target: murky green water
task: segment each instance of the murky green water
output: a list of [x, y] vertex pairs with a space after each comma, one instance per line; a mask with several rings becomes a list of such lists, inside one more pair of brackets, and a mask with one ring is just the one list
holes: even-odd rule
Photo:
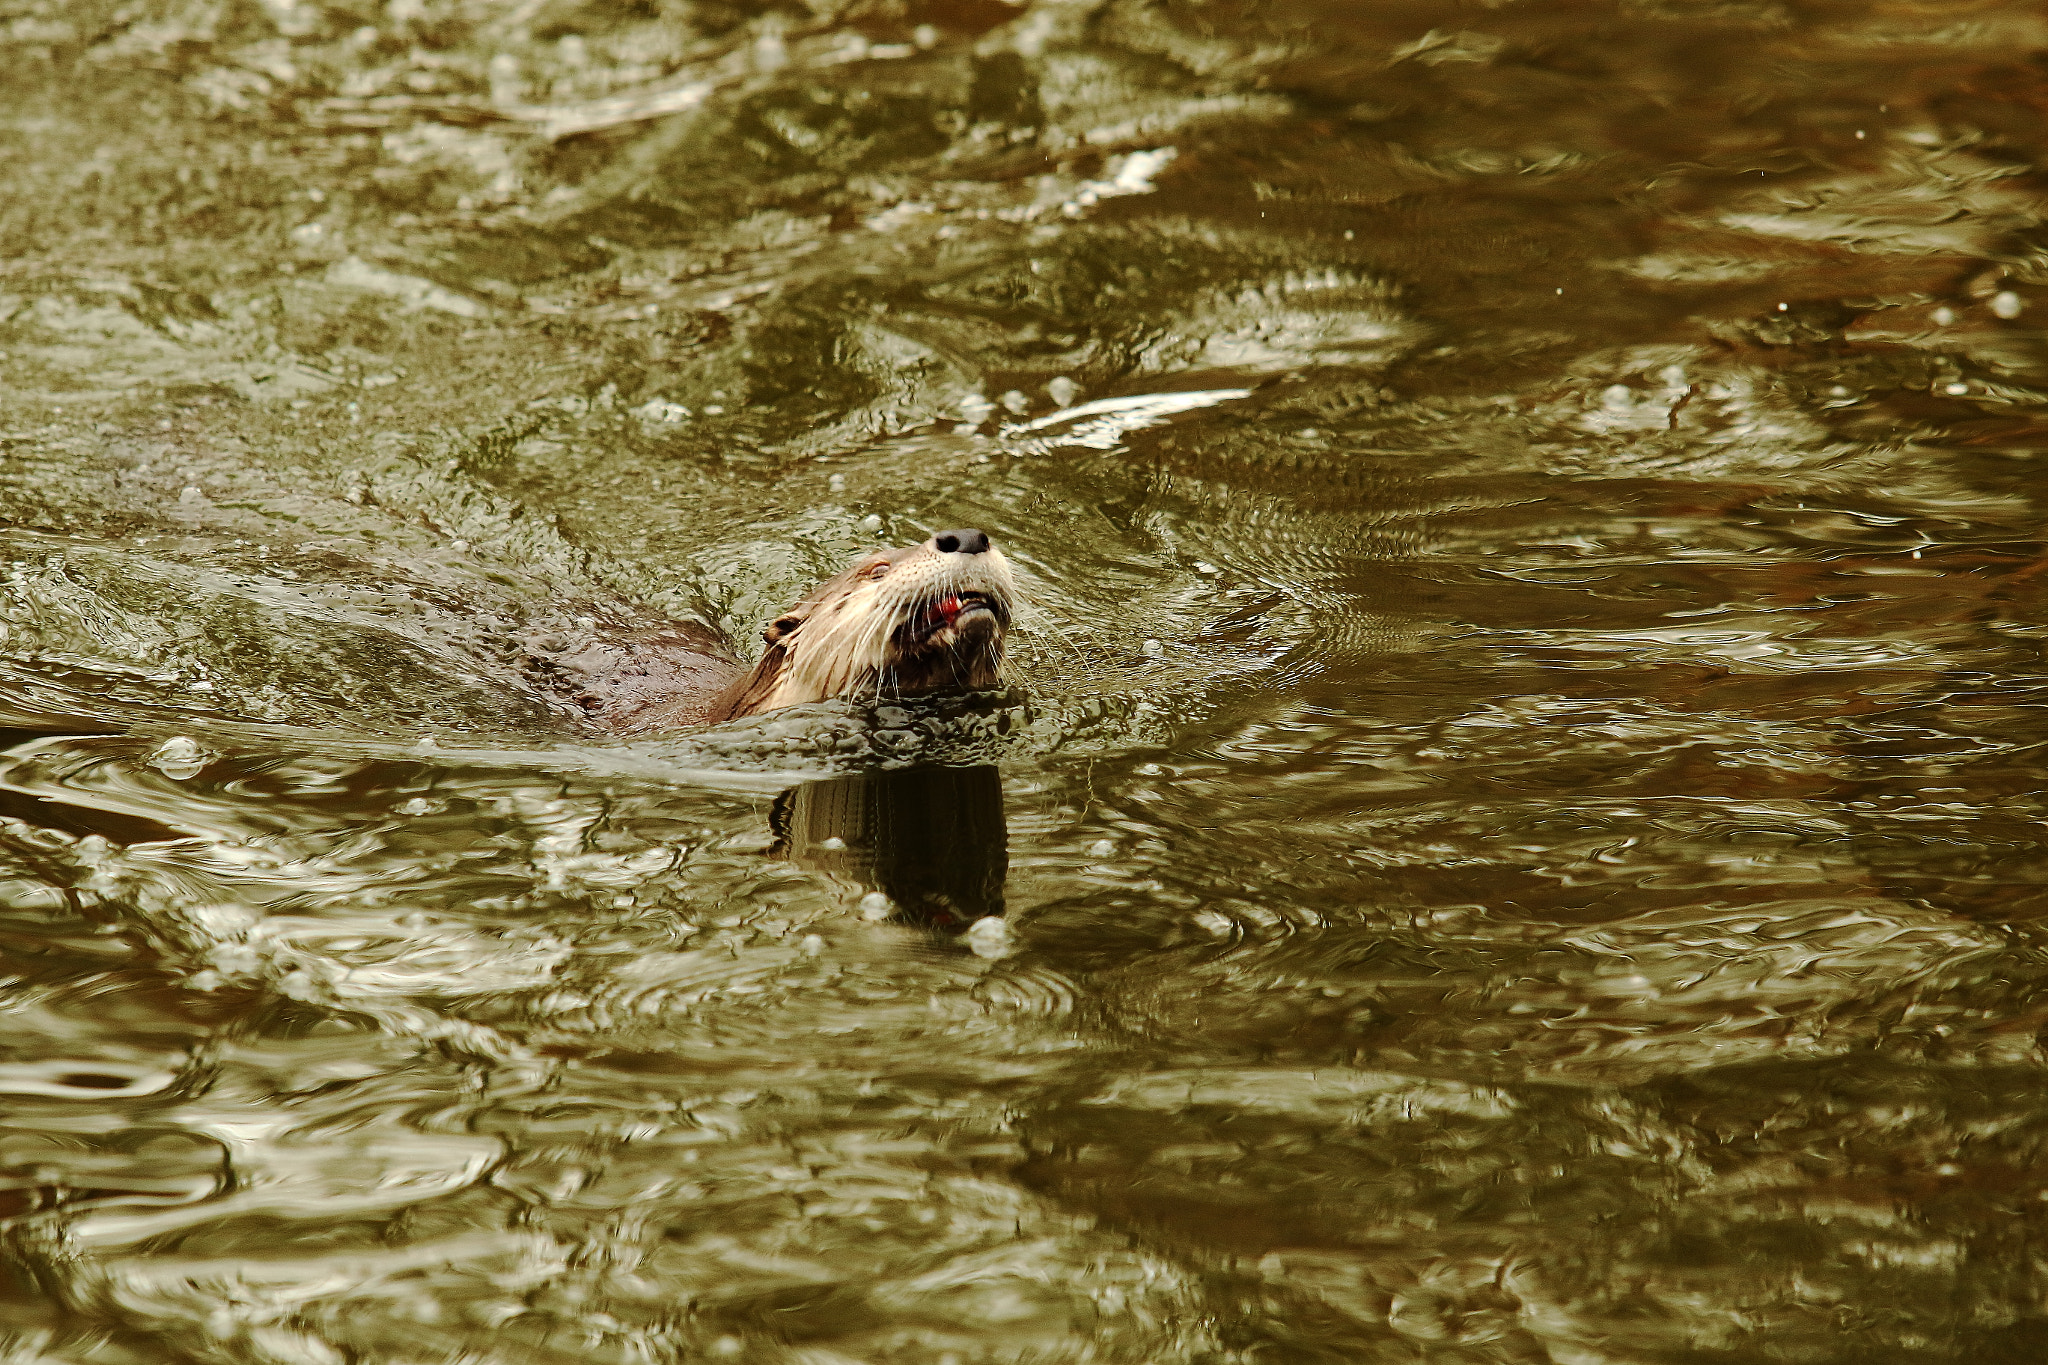
[[[2028, 1362], [2048, 1351], [2047, 717], [2048, 199], [2048, 12], [2025, 0], [858, 0], [845, 6], [664, 0], [0, 0], [0, 615], [0, 948], [0, 1331], [9, 1365], [1328, 1363]], [[986, 527], [1035, 600], [1014, 637], [1017, 693], [877, 707], [839, 703], [630, 743], [583, 726], [551, 685], [627, 630], [697, 620], [740, 639], [857, 549]]]

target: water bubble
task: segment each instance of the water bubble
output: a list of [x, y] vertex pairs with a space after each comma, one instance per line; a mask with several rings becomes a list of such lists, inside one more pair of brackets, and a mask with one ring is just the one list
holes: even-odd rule
[[1063, 407], [1071, 405], [1079, 390], [1078, 386], [1066, 376], [1057, 376], [1047, 384], [1047, 391], [1056, 405]]
[[189, 736], [176, 736], [162, 742], [146, 761], [151, 766], [174, 780], [183, 781], [196, 776], [216, 756]]
[[993, 960], [1008, 956], [1014, 950], [1006, 921], [999, 917], [986, 917], [973, 922], [963, 937], [966, 945], [975, 956]]
[[1997, 317], [2008, 320], [2018, 317], [2026, 306], [2019, 295], [2009, 290], [2004, 290], [1993, 295], [1990, 301], [1990, 308]]

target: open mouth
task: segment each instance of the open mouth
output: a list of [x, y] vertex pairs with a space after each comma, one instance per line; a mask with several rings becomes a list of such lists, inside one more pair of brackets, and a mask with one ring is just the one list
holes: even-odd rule
[[933, 599], [921, 606], [914, 619], [922, 629], [918, 632], [921, 637], [928, 637], [944, 629], [957, 627], [964, 622], [992, 621], [1002, 625], [1006, 615], [996, 600], [987, 594], [974, 590]]
[[937, 611], [950, 623], [957, 622], [960, 618], [978, 612], [1000, 617], [996, 604], [991, 597], [979, 592], [968, 592], [947, 597], [936, 604]]

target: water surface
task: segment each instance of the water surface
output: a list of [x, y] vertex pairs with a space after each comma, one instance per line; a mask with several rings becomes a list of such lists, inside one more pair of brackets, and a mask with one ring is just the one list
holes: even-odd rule
[[[0, 625], [0, 1094], [0, 1334], [23, 1365], [1113, 1361], [1165, 1365], [2035, 1362], [2048, 1335], [2044, 720], [2048, 421], [2048, 15], [2021, 0], [859, 0], [843, 6], [553, 0], [0, 0]], [[740, 641], [849, 555], [955, 525], [987, 528], [1030, 592], [1008, 695], [815, 708], [626, 744], [583, 725], [552, 686], [605, 641], [655, 622], [699, 622]]]

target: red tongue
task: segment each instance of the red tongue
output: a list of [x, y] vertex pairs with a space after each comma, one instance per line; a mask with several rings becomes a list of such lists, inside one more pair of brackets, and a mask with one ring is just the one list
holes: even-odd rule
[[955, 623], [962, 609], [961, 599], [957, 596], [950, 596], [936, 603], [936, 610], [942, 615], [949, 626]]

